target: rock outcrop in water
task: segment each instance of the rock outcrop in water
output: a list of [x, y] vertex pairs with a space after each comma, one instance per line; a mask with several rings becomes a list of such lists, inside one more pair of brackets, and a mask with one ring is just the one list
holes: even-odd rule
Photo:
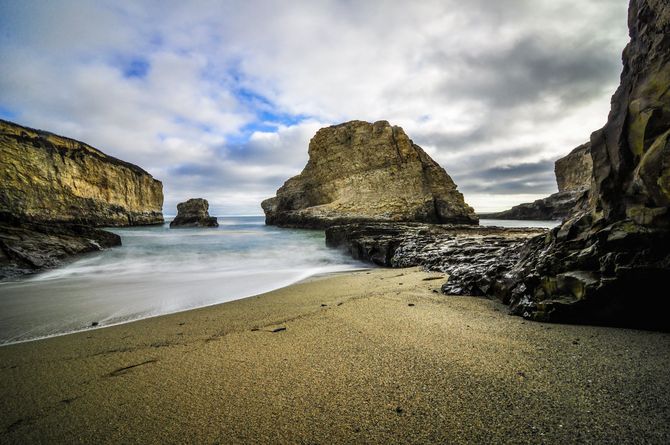
[[[486, 241], [472, 251], [469, 237], [460, 235], [453, 239], [432, 233], [432, 229], [420, 229], [401, 227], [380, 230], [362, 228], [352, 225], [331, 228], [327, 235], [330, 245], [343, 245], [357, 257], [392, 266], [420, 264], [450, 273], [449, 281], [442, 288], [447, 293], [484, 294], [497, 297], [510, 306], [513, 314], [539, 321], [598, 324], [670, 331], [667, 315], [668, 303], [665, 293], [670, 266], [670, 4], [665, 0], [631, 0], [629, 12], [630, 43], [623, 52], [624, 67], [620, 85], [612, 99], [612, 106], [606, 126], [591, 136], [592, 184], [589, 194], [561, 226], [522, 243], [501, 245], [498, 240]], [[566, 176], [558, 181], [569, 189], [585, 176]], [[449, 258], [456, 255], [456, 263]]]
[[58, 224], [34, 223], [22, 221], [6, 213], [0, 213], [0, 280], [12, 278], [42, 270], [59, 266], [62, 262], [73, 256], [85, 253], [98, 251], [102, 249], [121, 245], [121, 240], [118, 235], [99, 229], [86, 226], [66, 223]]
[[118, 226], [158, 224], [163, 222], [162, 209], [163, 199], [162, 184], [145, 171], [134, 165], [109, 156], [82, 142], [0, 120], [0, 210], [34, 222], [62, 222], [82, 224], [93, 226]]
[[556, 161], [555, 166], [555, 174], [559, 192], [531, 203], [525, 203], [515, 206], [508, 210], [494, 213], [480, 214], [481, 218], [520, 220], [562, 220], [580, 210], [584, 210], [588, 204], [589, 190], [591, 186], [593, 166], [590, 151], [590, 142], [577, 147], [568, 155]]
[[449, 280], [441, 287], [445, 293], [452, 295], [484, 295], [490, 291], [499, 272], [508, 270], [520, 259], [522, 246], [532, 237], [548, 233], [547, 229], [531, 228], [510, 228], [456, 225], [439, 225], [415, 223], [378, 223], [374, 222], [333, 226], [326, 229], [326, 244], [330, 247], [343, 249], [354, 258], [386, 267], [400, 268], [405, 267], [422, 266], [428, 270], [441, 272], [449, 274]]
[[591, 136], [591, 153], [593, 161], [593, 187], [590, 207], [572, 217], [548, 236], [535, 238], [525, 246], [521, 260], [506, 274], [500, 277], [501, 288], [495, 293], [511, 305], [513, 312], [535, 320], [606, 324], [668, 330], [666, 290], [670, 267], [670, 4], [665, 0], [631, 0], [629, 12], [630, 41], [623, 54], [624, 67], [620, 85], [612, 99], [612, 105], [607, 124]]
[[170, 224], [170, 228], [206, 227], [218, 227], [217, 217], [211, 217], [208, 212], [209, 205], [207, 200], [200, 198], [194, 198], [178, 204], [177, 207], [178, 214]]
[[477, 224], [478, 220], [472, 208], [465, 203], [462, 195], [448, 174], [405, 134], [401, 128], [382, 121], [371, 123], [359, 121], [352, 121], [319, 130], [309, 143], [309, 161], [301, 174], [288, 180], [277, 192], [277, 196], [266, 200], [262, 204], [267, 224], [291, 227], [321, 228], [343, 223], [369, 221], [418, 221], [438, 223], [458, 223]]
[[121, 244], [118, 235], [92, 228], [98, 226], [121, 226], [162, 223], [162, 184], [139, 167], [106, 155], [85, 143], [0, 120], [0, 238], [0, 279], [11, 277], [56, 266], [71, 256]]

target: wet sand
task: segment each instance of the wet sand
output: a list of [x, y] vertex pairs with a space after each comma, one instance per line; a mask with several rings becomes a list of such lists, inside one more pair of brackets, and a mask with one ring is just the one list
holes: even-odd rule
[[467, 297], [447, 297], [434, 292], [442, 282], [417, 269], [364, 271], [320, 277], [263, 295], [201, 309], [91, 331], [0, 348], [0, 443], [585, 443], [670, 443], [670, 334], [598, 327], [540, 324], [507, 315], [505, 307], [493, 301]]

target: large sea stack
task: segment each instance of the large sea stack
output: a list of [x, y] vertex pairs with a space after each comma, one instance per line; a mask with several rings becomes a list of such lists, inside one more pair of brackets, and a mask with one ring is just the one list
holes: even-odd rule
[[46, 268], [55, 267], [74, 255], [98, 250], [121, 244], [119, 236], [96, 228], [102, 226], [124, 226], [162, 223], [163, 185], [139, 167], [112, 157], [82, 142], [0, 120], [0, 279], [37, 271]]
[[277, 196], [262, 202], [267, 224], [290, 227], [322, 228], [342, 223], [379, 221], [415, 221], [437, 223], [454, 223], [477, 224], [478, 220], [472, 208], [466, 204], [456, 185], [443, 168], [434, 161], [397, 126], [392, 126], [386, 121], [371, 122], [352, 121], [320, 129], [309, 143], [309, 161], [301, 174], [290, 179], [277, 191]]
[[591, 135], [591, 154], [593, 161], [593, 182], [590, 207], [572, 217], [548, 236], [535, 238], [527, 244], [522, 259], [504, 279], [496, 293], [509, 303], [515, 313], [537, 320], [607, 324], [669, 330], [667, 280], [670, 273], [670, 5], [667, 0], [631, 0], [629, 12], [629, 25], [631, 40], [623, 54], [624, 67], [619, 88], [614, 95], [607, 125]]

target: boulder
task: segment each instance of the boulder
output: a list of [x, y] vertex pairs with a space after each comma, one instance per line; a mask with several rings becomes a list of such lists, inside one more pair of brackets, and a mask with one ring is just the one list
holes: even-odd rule
[[208, 212], [209, 205], [207, 200], [200, 198], [194, 198], [178, 204], [177, 207], [178, 214], [170, 224], [170, 228], [208, 227], [218, 227], [217, 217], [211, 217]]
[[373, 221], [416, 221], [438, 223], [456, 223], [477, 224], [478, 220], [472, 208], [466, 204], [456, 185], [443, 168], [434, 161], [399, 128], [384, 121], [374, 122], [352, 121], [319, 130], [309, 143], [309, 161], [301, 173], [287, 181], [277, 192], [275, 197], [263, 201], [262, 206], [266, 216], [266, 224], [291, 227], [321, 228], [343, 223]]

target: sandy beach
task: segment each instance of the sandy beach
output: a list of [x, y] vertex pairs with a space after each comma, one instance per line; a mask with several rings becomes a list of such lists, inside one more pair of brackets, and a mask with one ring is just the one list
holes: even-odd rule
[[533, 323], [506, 314], [506, 307], [487, 299], [443, 296], [435, 291], [444, 280], [418, 269], [357, 271], [316, 278], [256, 297], [132, 323], [0, 348], [0, 443], [320, 443], [670, 443], [670, 334], [610, 328]]

